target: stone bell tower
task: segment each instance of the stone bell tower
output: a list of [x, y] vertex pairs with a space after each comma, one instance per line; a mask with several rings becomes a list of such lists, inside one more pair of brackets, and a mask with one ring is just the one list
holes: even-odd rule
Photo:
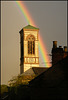
[[32, 67], [39, 67], [39, 57], [38, 44], [38, 35], [39, 29], [33, 26], [29, 25], [28, 25], [22, 29], [19, 33], [20, 33], [20, 51], [21, 49], [20, 53], [21, 51], [20, 58], [20, 74], [21, 74], [27, 70]]

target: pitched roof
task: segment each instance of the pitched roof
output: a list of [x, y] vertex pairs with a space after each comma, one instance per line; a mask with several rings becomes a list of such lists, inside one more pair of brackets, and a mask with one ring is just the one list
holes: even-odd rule
[[29, 25], [28, 25], [24, 27], [19, 31], [20, 34], [23, 30], [24, 29], [31, 29], [32, 30], [33, 29], [38, 30], [40, 29], [33, 26]]
[[37, 75], [39, 75], [48, 69], [49, 68], [43, 67], [32, 67], [33, 72]]
[[[63, 82], [67, 82], [68, 57], [65, 58], [56, 63], [54, 66], [51, 67], [46, 71], [43, 72], [44, 72], [32, 80], [32, 81], [30, 81], [30, 83], [29, 82], [30, 86], [32, 86], [32, 87], [54, 87], [54, 86], [58, 86], [59, 83], [61, 86], [62, 84], [67, 84], [67, 83], [63, 83]], [[62, 83], [62, 84], [61, 83]]]
[[25, 29], [40, 29], [33, 26], [29, 25], [28, 25], [22, 28]]
[[37, 75], [38, 76], [39, 75], [48, 69], [49, 68], [43, 67], [33, 67], [29, 69], [22, 74], [23, 75]]

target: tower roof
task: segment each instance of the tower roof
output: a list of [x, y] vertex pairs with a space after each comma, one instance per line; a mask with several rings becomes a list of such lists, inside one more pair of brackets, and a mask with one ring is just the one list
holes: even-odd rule
[[33, 26], [29, 25], [28, 25], [22, 28], [25, 29], [40, 29]]

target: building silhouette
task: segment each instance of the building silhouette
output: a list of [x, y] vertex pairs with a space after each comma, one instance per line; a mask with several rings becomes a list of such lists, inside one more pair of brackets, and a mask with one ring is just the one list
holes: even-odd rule
[[67, 45], [66, 47], [65, 45], [63, 49], [62, 46], [57, 47], [57, 41], [53, 41], [52, 56], [52, 65], [56, 64], [56, 63], [64, 58], [68, 55], [67, 49]]
[[51, 67], [49, 68], [38, 76], [29, 82], [30, 92], [30, 97], [31, 99], [29, 100], [68, 100], [68, 87], [67, 89], [68, 85], [67, 86], [68, 82], [68, 76], [67, 78], [68, 74], [67, 76], [68, 71], [67, 73], [68, 69], [68, 56], [66, 57], [61, 60], [60, 60], [55, 64]]

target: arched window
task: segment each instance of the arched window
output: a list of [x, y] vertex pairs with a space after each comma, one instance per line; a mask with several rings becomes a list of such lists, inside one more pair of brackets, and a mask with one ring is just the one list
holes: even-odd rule
[[31, 36], [28, 36], [28, 54], [35, 54], [35, 39], [33, 35], [29, 35]]

